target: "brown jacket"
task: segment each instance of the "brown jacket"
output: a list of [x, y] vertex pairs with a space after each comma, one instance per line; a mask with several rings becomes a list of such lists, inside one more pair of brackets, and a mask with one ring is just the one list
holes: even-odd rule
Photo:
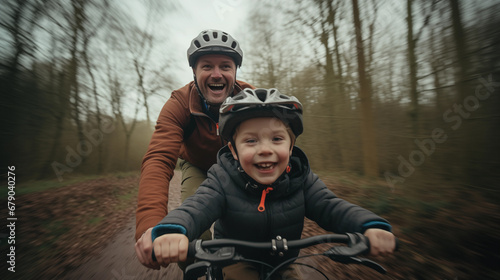
[[[147, 151], [143, 159], [136, 215], [136, 241], [149, 228], [154, 226], [165, 217], [168, 212], [167, 208], [169, 185], [178, 158], [181, 158], [206, 171], [215, 163], [218, 150], [226, 144], [221, 137], [217, 136], [216, 122], [203, 112], [200, 98], [193, 81], [185, 86], [172, 92], [171, 96], [165, 104], [160, 113]], [[253, 86], [237, 80], [234, 92], [234, 95], [243, 89]], [[195, 125], [187, 138], [184, 140], [184, 130], [191, 126], [189, 121], [194, 121]]]

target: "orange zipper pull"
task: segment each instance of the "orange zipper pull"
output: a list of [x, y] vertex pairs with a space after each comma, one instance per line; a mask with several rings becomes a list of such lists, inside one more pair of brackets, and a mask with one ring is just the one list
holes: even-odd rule
[[260, 203], [258, 207], [258, 211], [260, 212], [264, 212], [265, 210], [265, 200], [266, 196], [269, 192], [273, 190], [273, 188], [269, 187], [262, 191], [262, 194]]

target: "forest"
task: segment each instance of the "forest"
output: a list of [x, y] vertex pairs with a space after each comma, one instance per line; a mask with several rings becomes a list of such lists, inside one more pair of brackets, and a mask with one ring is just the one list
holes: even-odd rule
[[[245, 47], [245, 62], [238, 77], [260, 87], [274, 87], [287, 94], [297, 96], [304, 104], [306, 129], [298, 144], [306, 150], [315, 168], [322, 170], [348, 170], [362, 175], [385, 178], [390, 188], [431, 176], [485, 189], [494, 189], [499, 167], [498, 134], [498, 47], [500, 35], [496, 31], [498, 3], [489, 0], [477, 6], [467, 1], [362, 1], [356, 5], [342, 1], [295, 1], [284, 9], [280, 2], [262, 1], [249, 10], [242, 22], [241, 32], [233, 34]], [[176, 85], [183, 85], [190, 80], [179, 80], [175, 73], [182, 59], [168, 56], [168, 30], [155, 38], [156, 20], [183, 8], [174, 2], [144, 1], [149, 21], [143, 24], [129, 20], [128, 11], [115, 6], [116, 2], [103, 1], [9, 1], [2, 13], [1, 84], [2, 160], [4, 164], [15, 164], [26, 178], [62, 178], [69, 173], [97, 173], [138, 169], [159, 111], [151, 108], [158, 103], [163, 104]]]
[[[321, 175], [349, 174], [374, 182], [394, 197], [412, 197], [427, 203], [420, 211], [431, 211], [442, 206], [426, 199], [439, 199], [440, 203], [450, 194], [474, 205], [495, 205], [492, 209], [482, 209], [481, 214], [491, 215], [479, 232], [498, 238], [488, 243], [482, 243], [492, 264], [499, 261], [498, 224], [500, 193], [500, 34], [500, 1], [430, 0], [303, 0], [275, 1], [261, 0], [240, 10], [243, 1], [213, 0], [213, 4], [223, 12], [240, 14], [238, 28], [230, 34], [240, 41], [245, 58], [237, 77], [258, 87], [277, 88], [283, 93], [295, 96], [303, 103], [305, 132], [296, 142], [307, 154], [314, 171]], [[102, 174], [125, 171], [139, 171], [160, 109], [173, 91], [191, 81], [179, 76], [180, 69], [189, 71], [185, 53], [190, 41], [174, 42], [176, 34], [184, 32], [168, 20], [177, 13], [188, 13], [190, 2], [153, 0], [135, 1], [133, 7], [111, 0], [6, 0], [0, 11], [0, 82], [1, 174], [7, 173], [6, 166], [16, 166], [17, 176], [25, 181], [53, 179], [59, 181], [78, 174]], [[141, 14], [135, 13], [134, 6], [140, 6]], [[179, 53], [174, 45], [185, 46]]]

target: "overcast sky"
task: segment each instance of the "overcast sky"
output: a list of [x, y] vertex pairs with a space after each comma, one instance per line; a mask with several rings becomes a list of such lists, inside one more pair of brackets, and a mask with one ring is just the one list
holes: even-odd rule
[[168, 24], [169, 34], [172, 34], [172, 42], [175, 47], [172, 54], [181, 58], [180, 81], [184, 84], [192, 80], [192, 72], [188, 65], [187, 61], [186, 52], [192, 39], [205, 29], [218, 29], [227, 32], [237, 39], [243, 45], [240, 38], [241, 31], [238, 31], [244, 20], [248, 11], [250, 1], [238, 0], [186, 0], [182, 1], [183, 9], [176, 13], [167, 20]]

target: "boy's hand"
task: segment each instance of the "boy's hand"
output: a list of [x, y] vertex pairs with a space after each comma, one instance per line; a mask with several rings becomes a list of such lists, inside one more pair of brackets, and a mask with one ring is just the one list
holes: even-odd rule
[[154, 252], [158, 263], [162, 266], [166, 267], [170, 263], [182, 261], [186, 261], [187, 257], [188, 245], [189, 241], [187, 237], [183, 234], [166, 234], [156, 238], [153, 243]]
[[364, 234], [370, 241], [370, 254], [374, 256], [381, 255], [386, 255], [394, 252], [396, 244], [396, 240], [394, 235], [390, 232], [385, 230], [375, 228], [371, 228], [366, 230]]

